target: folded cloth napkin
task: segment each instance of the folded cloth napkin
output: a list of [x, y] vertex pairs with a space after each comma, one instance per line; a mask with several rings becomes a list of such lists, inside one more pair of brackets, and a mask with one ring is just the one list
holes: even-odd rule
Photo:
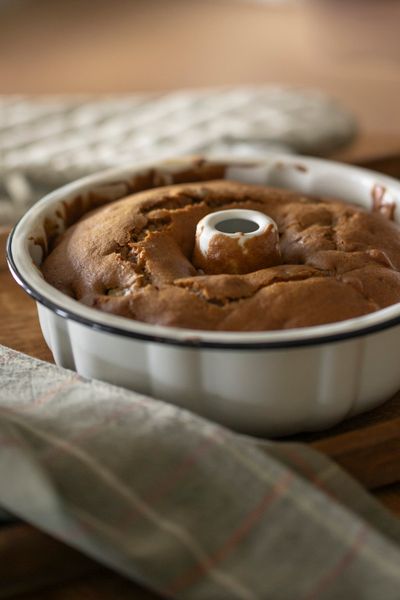
[[177, 407], [105, 383], [87, 380], [74, 373], [0, 347], [0, 482], [0, 506], [166, 597], [192, 599], [358, 599], [397, 599], [400, 595], [400, 524], [339, 467], [307, 446], [295, 443], [262, 441], [239, 435]]

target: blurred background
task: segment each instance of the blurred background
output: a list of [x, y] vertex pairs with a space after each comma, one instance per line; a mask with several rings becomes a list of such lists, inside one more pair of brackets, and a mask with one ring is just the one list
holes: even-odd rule
[[[301, 144], [293, 148], [355, 161], [400, 152], [400, 45], [398, 31], [400, 20], [400, 0], [27, 0], [0, 0], [0, 175], [7, 179], [5, 190], [0, 187], [0, 198], [15, 193], [28, 193], [22, 184], [9, 179], [10, 170], [22, 170], [28, 160], [56, 149], [55, 129], [66, 131], [66, 125], [53, 124], [51, 133], [43, 112], [34, 134], [23, 132], [32, 126], [29, 103], [48, 95], [61, 96], [63, 103], [85, 93], [97, 97], [144, 93], [156, 94], [188, 88], [194, 90], [224, 86], [290, 86], [302, 90], [319, 90], [334, 100], [357, 125], [357, 136], [350, 124], [347, 134], [339, 136], [341, 142], [322, 147]], [[323, 118], [327, 125], [331, 116], [324, 111], [315, 122], [307, 120], [307, 128], [318, 131]], [[91, 116], [92, 130], [79, 130], [75, 122], [75, 134], [91, 143], [95, 120]], [[34, 136], [44, 139], [52, 136], [52, 146], [33, 147]], [[99, 165], [107, 152], [103, 141], [95, 162], [87, 153], [86, 158]], [[172, 152], [196, 150], [197, 145], [172, 146]], [[262, 103], [260, 99], [249, 103], [247, 111], [257, 113]], [[150, 136], [146, 141], [149, 156], [156, 140]], [[296, 119], [300, 122], [303, 114], [297, 105]], [[276, 115], [281, 101], [277, 99], [273, 108]], [[24, 156], [15, 154], [24, 146]], [[138, 130], [129, 129], [131, 139]], [[174, 119], [180, 118], [177, 104]], [[69, 143], [69, 148], [76, 147], [76, 141]], [[331, 129], [337, 126], [332, 116]], [[120, 121], [112, 126], [122, 129]], [[116, 151], [110, 146], [109, 155]], [[85, 121], [80, 113], [79, 123]], [[243, 109], [240, 118], [245, 120]]]
[[400, 133], [399, 101], [400, 93], [400, 44], [398, 30], [400, 19], [400, 1], [391, 0], [191, 0], [0, 0], [0, 93], [18, 93], [131, 92], [229, 84], [278, 82], [318, 87], [334, 95], [355, 112], [363, 125], [372, 132]]

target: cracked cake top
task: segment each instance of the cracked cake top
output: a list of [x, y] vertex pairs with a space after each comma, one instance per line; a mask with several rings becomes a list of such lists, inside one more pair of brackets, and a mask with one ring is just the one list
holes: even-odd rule
[[[130, 195], [89, 212], [61, 235], [42, 266], [45, 279], [56, 288], [86, 304], [101, 310], [148, 323], [205, 330], [238, 331], [276, 330], [324, 324], [364, 315], [400, 301], [400, 227], [379, 212], [369, 212], [355, 205], [336, 200], [313, 197], [291, 191], [218, 180], [161, 187]], [[276, 222], [279, 232], [280, 264], [242, 274], [206, 274], [192, 264], [197, 223], [209, 213], [232, 208], [254, 210], [266, 214]]]

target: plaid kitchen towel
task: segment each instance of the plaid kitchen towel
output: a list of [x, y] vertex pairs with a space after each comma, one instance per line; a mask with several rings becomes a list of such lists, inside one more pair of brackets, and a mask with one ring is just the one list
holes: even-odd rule
[[271, 599], [294, 600], [329, 599], [398, 600], [400, 596], [400, 525], [373, 498], [331, 461], [302, 444], [262, 441], [239, 435], [175, 406], [110, 385], [85, 379], [71, 372], [0, 347], [0, 502], [1, 506], [166, 597], [189, 599]]

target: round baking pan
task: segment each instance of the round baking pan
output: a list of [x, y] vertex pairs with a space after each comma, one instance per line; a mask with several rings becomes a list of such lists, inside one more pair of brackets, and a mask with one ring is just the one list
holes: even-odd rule
[[52, 240], [85, 211], [138, 190], [184, 181], [201, 181], [220, 178], [293, 189], [306, 193], [340, 198], [370, 209], [379, 202], [398, 220], [400, 197], [400, 182], [370, 171], [325, 160], [295, 156], [270, 155], [260, 160], [226, 159], [210, 161], [194, 158], [126, 166], [86, 177], [53, 192], [34, 205], [15, 226], [8, 240], [7, 257], [12, 274], [20, 285], [36, 300], [43, 334], [57, 364], [76, 370], [84, 376], [98, 378], [175, 403], [243, 432], [273, 436], [328, 427], [349, 416], [368, 410], [389, 398], [400, 386], [399, 352], [400, 348], [400, 303], [364, 316], [326, 325], [277, 331], [253, 332], [227, 332], [203, 331], [153, 325], [105, 313], [84, 305], [51, 286], [43, 278], [39, 268]]

